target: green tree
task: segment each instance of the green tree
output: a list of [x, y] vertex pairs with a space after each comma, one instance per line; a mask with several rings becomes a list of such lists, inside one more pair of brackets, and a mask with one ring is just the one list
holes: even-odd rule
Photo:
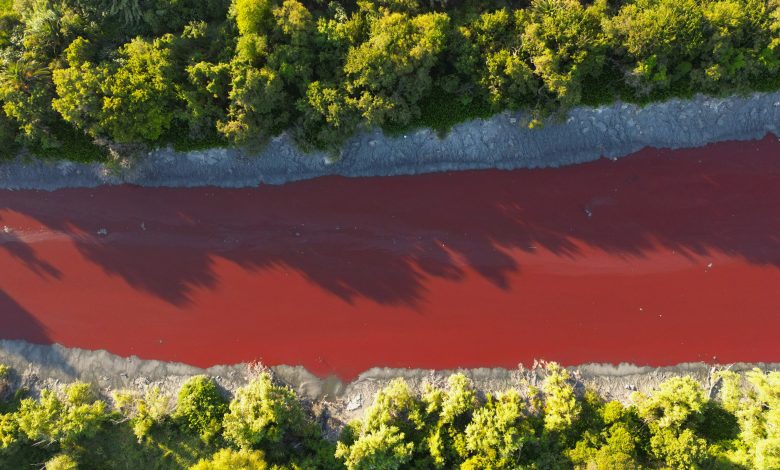
[[16, 152], [16, 130], [14, 125], [6, 116], [2, 108], [2, 103], [0, 103], [0, 159], [12, 157]]
[[78, 464], [75, 459], [70, 456], [66, 454], [59, 454], [52, 458], [45, 463], [45, 470], [77, 470]]
[[493, 469], [512, 468], [520, 459], [524, 446], [530, 441], [535, 440], [534, 432], [525, 417], [525, 406], [522, 399], [517, 391], [511, 390], [494, 397], [489, 395], [485, 404], [475, 412], [472, 420], [468, 425], [465, 431], [466, 446], [469, 456], [461, 468], [466, 469]]
[[17, 415], [13, 413], [7, 413], [3, 414], [0, 414], [0, 452], [7, 450], [19, 443], [19, 438], [21, 434], [18, 423]]
[[11, 6], [12, 2], [9, 0], [4, 1], [0, 1], [0, 50], [1, 50], [10, 46], [13, 32], [22, 25], [19, 15], [15, 12]]
[[61, 123], [51, 108], [51, 102], [54, 97], [54, 86], [51, 79], [51, 71], [58, 67], [59, 58], [65, 47], [79, 34], [86, 30], [88, 26], [80, 14], [64, 2], [53, 0], [21, 0], [15, 3], [15, 16], [21, 24], [17, 29], [19, 36], [9, 38], [10, 43], [0, 58], [0, 102], [6, 115], [11, 119], [18, 130], [17, 139], [26, 146], [45, 150], [58, 147], [62, 144], [54, 129]]
[[245, 449], [235, 450], [229, 448], [225, 448], [220, 450], [209, 459], [203, 459], [189, 469], [192, 470], [264, 470], [268, 468], [264, 455], [262, 451]]
[[693, 79], [698, 89], [714, 92], [741, 90], [746, 90], [750, 88], [751, 83], [766, 81], [768, 77], [775, 76], [780, 67], [777, 44], [773, 46], [772, 21], [772, 12], [778, 6], [762, 0], [719, 0], [721, 1], [704, 2], [701, 7], [708, 26], [709, 33], [706, 38], [705, 50], [701, 57], [701, 67], [694, 71]]
[[704, 13], [697, 0], [634, 0], [624, 5], [608, 25], [625, 56], [624, 69], [628, 83], [638, 95], [646, 95], [658, 91], [665, 92], [674, 87], [686, 90], [690, 87], [691, 74], [698, 60], [702, 56], [706, 41], [706, 20]]
[[198, 62], [186, 68], [188, 86], [183, 87], [180, 95], [186, 106], [186, 111], [183, 116], [183, 120], [187, 122], [191, 136], [204, 136], [215, 135], [217, 128], [217, 123], [224, 121], [227, 117], [226, 112], [229, 103], [228, 98], [230, 87], [230, 64], [220, 63], [216, 64], [205, 62]]
[[461, 462], [468, 455], [465, 430], [479, 404], [476, 392], [470, 379], [461, 374], [454, 374], [448, 378], [448, 387], [446, 391], [428, 385], [422, 397], [422, 404], [426, 413], [425, 421], [430, 423], [425, 429], [427, 450], [437, 468], [451, 467]]
[[101, 127], [114, 139], [119, 142], [146, 141], [155, 141], [169, 128], [174, 117], [177, 103], [175, 88], [172, 78], [173, 72], [169, 45], [172, 38], [167, 36], [150, 42], [137, 38], [121, 48], [119, 67], [110, 75], [104, 94]]
[[650, 445], [652, 454], [671, 468], [690, 468], [704, 463], [708, 456], [708, 443], [694, 432], [695, 426], [701, 421], [706, 399], [700, 384], [691, 377], [675, 377], [662, 383], [657, 391], [650, 396], [636, 392], [631, 396], [636, 405], [639, 416], [647, 422], [651, 431]]
[[137, 439], [141, 442], [149, 436], [150, 432], [154, 426], [162, 423], [168, 418], [172, 400], [157, 387], [148, 389], [143, 398], [132, 392], [117, 392], [113, 394], [114, 404], [117, 411], [131, 420], [133, 432]]
[[319, 438], [319, 434], [308, 421], [293, 390], [288, 387], [275, 385], [268, 373], [262, 373], [236, 392], [236, 398], [230, 403], [229, 410], [224, 419], [225, 438], [239, 447], [247, 449], [254, 448], [262, 449], [275, 460], [283, 460], [289, 449], [283, 449], [282, 445], [296, 443], [297, 446], [308, 444], [307, 440]]
[[182, 386], [177, 397], [177, 405], [173, 417], [185, 427], [200, 436], [204, 441], [209, 442], [222, 431], [222, 420], [228, 409], [227, 401], [218, 390], [216, 382], [208, 376], [200, 375], [188, 379]]
[[379, 427], [361, 435], [357, 440], [350, 445], [341, 442], [337, 444], [336, 457], [342, 460], [349, 470], [398, 470], [411, 461], [414, 448], [414, 443], [406, 441], [404, 433], [394, 426], [379, 425]]
[[640, 468], [640, 458], [642, 444], [648, 437], [645, 427], [633, 408], [626, 408], [618, 401], [612, 401], [600, 407], [598, 411], [599, 421], [595, 427], [584, 431], [577, 442], [575, 447], [566, 452], [576, 467], [603, 470], [616, 469], [627, 470]]
[[231, 9], [231, 15], [234, 17], [240, 36], [247, 36], [252, 34], [257, 35], [265, 35], [270, 32], [274, 24], [273, 11], [276, 2], [269, 0], [234, 0]]
[[304, 150], [325, 149], [336, 153], [348, 138], [353, 135], [360, 122], [359, 112], [352, 106], [346, 93], [336, 84], [327, 84], [316, 81], [309, 84], [305, 97], [297, 101], [297, 108], [300, 114], [294, 134], [297, 142]]
[[534, 105], [538, 97], [537, 90], [541, 87], [538, 78], [534, 76], [529, 57], [521, 49], [522, 35], [516, 24], [516, 16], [506, 9], [483, 13], [465, 26], [460, 27], [454, 43], [458, 49], [456, 53], [455, 66], [459, 73], [478, 85], [495, 109], [516, 109], [525, 105]]
[[372, 405], [366, 412], [362, 419], [351, 423], [346, 427], [337, 446], [336, 457], [343, 460], [349, 469], [369, 469], [373, 468], [390, 469], [401, 468], [406, 463], [412, 460], [416, 444], [422, 441], [426, 424], [426, 414], [421, 401], [412, 391], [403, 379], [397, 379], [378, 392]]
[[218, 130], [226, 137], [236, 143], [263, 143], [269, 138], [284, 130], [290, 121], [288, 98], [284, 90], [284, 83], [281, 77], [271, 69], [266, 67], [258, 68], [246, 64], [234, 63], [231, 67], [231, 89], [228, 96], [230, 103], [225, 121], [218, 121], [217, 126]]
[[66, 121], [94, 136], [106, 135], [119, 142], [156, 141], [169, 129], [176, 113], [178, 104], [176, 89], [173, 80], [173, 65], [170, 55], [171, 35], [150, 41], [137, 38], [121, 47], [118, 60], [109, 64], [95, 64], [85, 59], [82, 51], [90, 45], [87, 41], [78, 38], [68, 50], [69, 67], [55, 72], [54, 80], [58, 96], [53, 105]]
[[535, 74], [539, 76], [546, 90], [565, 107], [577, 104], [581, 101], [583, 79], [587, 77], [596, 77], [601, 74], [609, 38], [602, 28], [602, 21], [606, 18], [607, 4], [606, 0], [597, 0], [587, 7], [578, 0], [532, 0], [529, 9], [517, 11], [517, 24], [522, 33], [521, 48], [530, 58]]
[[42, 391], [40, 401], [29, 398], [22, 400], [16, 415], [16, 421], [20, 432], [32, 441], [50, 444], [58, 444], [64, 448], [72, 447], [82, 437], [94, 436], [108, 417], [105, 402], [97, 400], [89, 384], [75, 383], [66, 388], [64, 399], [60, 398], [57, 394], [49, 390]]
[[544, 430], [554, 432], [563, 432], [572, 426], [578, 418], [582, 408], [575, 395], [571, 380], [571, 373], [552, 362], [547, 368], [547, 375], [544, 380], [542, 387], [544, 394]]
[[315, 46], [316, 26], [312, 15], [306, 7], [297, 0], [284, 0], [281, 6], [273, 10], [273, 14], [275, 21], [272, 38], [273, 49], [268, 56], [268, 66], [277, 71], [285, 83], [289, 94], [293, 96], [300, 96], [305, 93], [308, 85], [312, 79], [314, 71], [316, 50]]
[[405, 126], [420, 113], [418, 101], [430, 91], [432, 84], [430, 73], [444, 47], [450, 18], [445, 14], [431, 13], [413, 17], [400, 13], [388, 13], [371, 22], [369, 37], [365, 41], [349, 50], [344, 68], [346, 79], [345, 87], [351, 99], [368, 124], [372, 126]]
[[720, 396], [724, 409], [735, 414], [740, 428], [739, 438], [728, 450], [726, 454], [729, 460], [741, 466], [759, 469], [771, 469], [780, 467], [780, 373], [776, 372], [765, 373], [756, 369], [745, 374], [744, 379], [734, 372], [726, 371], [718, 374], [721, 381]]
[[62, 117], [65, 121], [93, 136], [98, 136], [104, 133], [103, 122], [104, 111], [103, 106], [104, 102], [103, 87], [110, 76], [110, 70], [106, 66], [97, 65], [90, 61], [91, 51], [91, 43], [86, 39], [79, 37], [70, 44], [66, 51], [66, 55], [69, 67], [54, 71], [53, 80], [58, 96], [52, 102], [52, 106]]
[[50, 69], [35, 59], [5, 59], [0, 70], [0, 102], [3, 106], [3, 110], [12, 123], [8, 127], [18, 130], [17, 136], [20, 142], [27, 145], [45, 148], [56, 148], [60, 143], [53, 134], [51, 130], [52, 115], [51, 102], [54, 95], [51, 84]]

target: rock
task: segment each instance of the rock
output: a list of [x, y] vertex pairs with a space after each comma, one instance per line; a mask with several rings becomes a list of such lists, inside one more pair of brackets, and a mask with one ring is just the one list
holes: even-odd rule
[[359, 394], [355, 396], [354, 396], [347, 402], [346, 406], [346, 410], [349, 411], [354, 411], [359, 409], [362, 405], [362, 398], [360, 394]]

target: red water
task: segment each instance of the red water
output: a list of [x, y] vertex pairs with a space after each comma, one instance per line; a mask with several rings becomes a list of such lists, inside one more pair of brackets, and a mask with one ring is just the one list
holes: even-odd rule
[[0, 192], [0, 337], [66, 345], [200, 365], [260, 360], [266, 364], [300, 364], [321, 375], [335, 373], [347, 379], [372, 366], [414, 367], [507, 366], [540, 358], [571, 364], [596, 361], [662, 365], [688, 361], [780, 361], [780, 142], [770, 136], [761, 142], [727, 143], [690, 151], [645, 151], [628, 158], [557, 169], [507, 172], [487, 171], [374, 179], [327, 178], [261, 189], [150, 189], [118, 187], [40, 192], [28, 191]]

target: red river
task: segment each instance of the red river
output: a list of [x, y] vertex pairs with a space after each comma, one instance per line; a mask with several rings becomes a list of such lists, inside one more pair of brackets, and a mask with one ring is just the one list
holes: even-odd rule
[[672, 151], [647, 150], [617, 161], [604, 160], [560, 169], [461, 172], [401, 177], [353, 179], [329, 177], [291, 184], [247, 189], [154, 189], [126, 186], [54, 191], [0, 191], [0, 337], [92, 349], [204, 366], [257, 360], [267, 364], [303, 365], [320, 376], [335, 374], [347, 380], [373, 366], [442, 368], [525, 365], [537, 358], [572, 364], [595, 362], [665, 365], [682, 362], [780, 361], [780, 142], [770, 135], [762, 141], [720, 144], [694, 150]]

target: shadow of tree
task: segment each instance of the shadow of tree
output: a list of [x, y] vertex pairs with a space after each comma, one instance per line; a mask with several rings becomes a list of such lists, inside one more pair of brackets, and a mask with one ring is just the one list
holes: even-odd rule
[[[28, 365], [42, 365], [48, 368], [54, 368], [58, 369], [68, 376], [75, 377], [75, 370], [56, 348], [43, 348], [35, 345], [47, 345], [53, 343], [46, 328], [33, 315], [20, 305], [0, 288], [0, 334], [2, 338], [0, 346], [4, 355], [11, 357], [23, 358], [22, 362], [15, 364], [12, 360], [10, 365], [15, 365], [19, 368], [15, 372], [20, 375]], [[8, 340], [24, 340], [22, 341], [6, 341]]]
[[[273, 270], [281, 276], [293, 271], [348, 303], [362, 297], [383, 304], [420, 305], [425, 299], [427, 283], [432, 279], [461, 280], [470, 269], [501, 289], [512, 289], [508, 275], [521, 269], [515, 253], [546, 249], [562, 257], [578, 260], [584, 245], [616, 255], [639, 258], [662, 248], [693, 256], [717, 252], [741, 257], [753, 264], [780, 266], [780, 143], [772, 136], [758, 142], [729, 143], [686, 151], [645, 150], [632, 157], [556, 169], [506, 172], [486, 171], [385, 178], [353, 179], [330, 177], [281, 186], [250, 189], [156, 189], [125, 186], [43, 192], [25, 191], [4, 192], [0, 201], [0, 211], [14, 211], [36, 220], [47, 229], [68, 235], [87, 259], [132, 285], [176, 305], [187, 305], [195, 288], [214, 288], [220, 281], [214, 270], [215, 259], [223, 258], [250, 270]], [[35, 256], [29, 246], [36, 241], [28, 236], [1, 245], [35, 272], [58, 278], [58, 269]]]
[[31, 342], [41, 344], [49, 343], [49, 337], [44, 327], [27, 311], [8, 295], [4, 291], [0, 290], [0, 331], [3, 339], [24, 339]]

